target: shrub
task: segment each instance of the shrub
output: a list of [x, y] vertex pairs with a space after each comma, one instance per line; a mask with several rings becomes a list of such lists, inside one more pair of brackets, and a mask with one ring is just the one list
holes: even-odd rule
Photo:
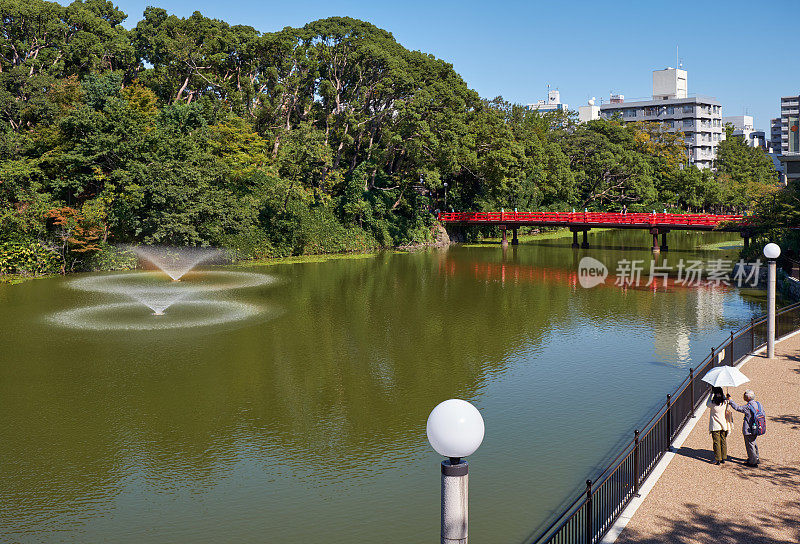
[[64, 265], [63, 259], [60, 253], [53, 249], [49, 248], [38, 242], [5, 242], [0, 244], [0, 274], [13, 274], [34, 275], [51, 274], [63, 271]]

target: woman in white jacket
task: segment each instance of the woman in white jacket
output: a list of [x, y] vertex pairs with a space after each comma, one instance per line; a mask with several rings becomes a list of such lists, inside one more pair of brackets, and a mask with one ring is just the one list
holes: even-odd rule
[[709, 430], [712, 436], [715, 465], [724, 464], [727, 457], [727, 445], [726, 440], [730, 427], [726, 413], [728, 404], [721, 387], [713, 387], [707, 405], [710, 409]]

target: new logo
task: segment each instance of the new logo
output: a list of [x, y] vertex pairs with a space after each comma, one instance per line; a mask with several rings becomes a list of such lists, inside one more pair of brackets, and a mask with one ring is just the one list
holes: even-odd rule
[[588, 289], [604, 283], [608, 275], [608, 270], [606, 266], [598, 260], [591, 257], [583, 257], [580, 261], [578, 267], [578, 279], [581, 286]]

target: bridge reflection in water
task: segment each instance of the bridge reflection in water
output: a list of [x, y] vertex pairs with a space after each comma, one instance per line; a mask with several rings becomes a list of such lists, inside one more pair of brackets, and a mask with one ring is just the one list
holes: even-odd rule
[[[452, 259], [446, 259], [439, 262], [439, 273], [451, 276], [465, 275], [477, 280], [519, 284], [542, 284], [555, 283], [568, 285], [574, 290], [581, 288], [578, 266], [580, 262], [576, 256], [574, 269], [553, 268], [510, 262], [472, 261], [468, 262]], [[623, 290], [632, 289], [641, 291], [664, 292], [679, 289], [707, 289], [728, 290], [733, 288], [722, 281], [689, 281], [684, 277], [670, 276], [661, 271], [654, 270], [651, 279], [649, 266], [660, 266], [661, 259], [651, 261], [648, 266], [639, 271], [638, 278], [628, 275], [614, 275], [611, 269], [604, 281], [591, 288], [614, 288]]]

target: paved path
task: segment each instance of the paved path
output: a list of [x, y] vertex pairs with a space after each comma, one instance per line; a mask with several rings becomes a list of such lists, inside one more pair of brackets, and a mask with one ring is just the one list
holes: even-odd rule
[[618, 543], [633, 544], [675, 543], [680, 544], [747, 544], [800, 543], [800, 334], [776, 344], [776, 359], [767, 359], [765, 355], [755, 356], [740, 368], [751, 379], [751, 383], [729, 391], [739, 404], [744, 389], [753, 389], [767, 414], [767, 434], [758, 439], [761, 463], [757, 469], [743, 466], [746, 455], [741, 433], [742, 414], [735, 412], [734, 428], [728, 437], [729, 462], [719, 466], [713, 464], [712, 442], [708, 430], [709, 410], [704, 413], [648, 496], [619, 536]]

